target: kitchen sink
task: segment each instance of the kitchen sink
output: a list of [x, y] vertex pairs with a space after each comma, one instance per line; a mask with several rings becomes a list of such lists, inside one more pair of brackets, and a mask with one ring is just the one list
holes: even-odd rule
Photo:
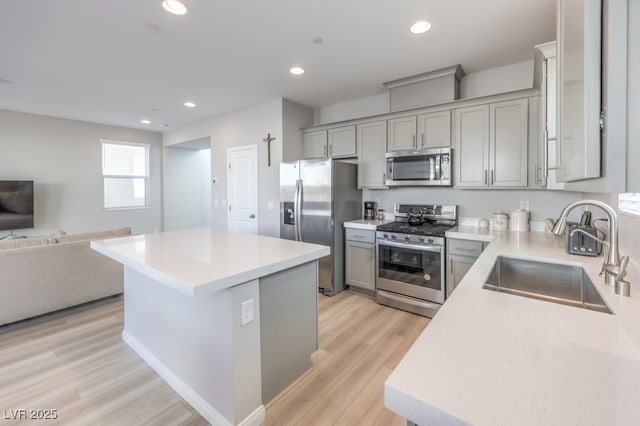
[[582, 267], [570, 265], [535, 261], [499, 256], [496, 261], [487, 280], [483, 287], [485, 289], [586, 309], [612, 314], [591, 280]]

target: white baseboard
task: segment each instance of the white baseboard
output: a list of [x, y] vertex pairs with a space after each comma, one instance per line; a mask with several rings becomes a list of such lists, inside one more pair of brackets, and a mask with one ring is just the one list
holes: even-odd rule
[[260, 405], [259, 407], [246, 418], [241, 422], [240, 421], [239, 426], [258, 426], [264, 423], [265, 419], [265, 409], [264, 405]]
[[[185, 400], [212, 425], [231, 426], [232, 424], [185, 382], [176, 375], [156, 357], [141, 343], [125, 329], [122, 333], [123, 340], [152, 368]], [[264, 405], [261, 405], [238, 425], [245, 426], [257, 426], [263, 423], [265, 419], [265, 410]]]

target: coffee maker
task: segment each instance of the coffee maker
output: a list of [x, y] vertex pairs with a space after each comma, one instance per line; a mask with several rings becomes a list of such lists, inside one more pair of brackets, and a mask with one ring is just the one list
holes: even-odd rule
[[368, 201], [364, 201], [364, 219], [367, 220], [374, 220], [375, 218], [375, 202]]

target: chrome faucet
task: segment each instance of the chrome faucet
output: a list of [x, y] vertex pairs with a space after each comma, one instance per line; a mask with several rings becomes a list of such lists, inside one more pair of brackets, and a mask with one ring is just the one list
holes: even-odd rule
[[[616, 211], [607, 204], [597, 200], [579, 200], [565, 206], [560, 215], [552, 230], [555, 235], [564, 235], [566, 231], [566, 225], [568, 216], [573, 209], [580, 206], [592, 205], [601, 208], [607, 214], [608, 220], [609, 235], [608, 252], [603, 265], [603, 270], [606, 284], [616, 288], [616, 278], [620, 276], [624, 277], [624, 269], [626, 266], [626, 261], [623, 266], [621, 262], [618, 244], [618, 219]], [[585, 232], [584, 234], [601, 242], [604, 242]]]

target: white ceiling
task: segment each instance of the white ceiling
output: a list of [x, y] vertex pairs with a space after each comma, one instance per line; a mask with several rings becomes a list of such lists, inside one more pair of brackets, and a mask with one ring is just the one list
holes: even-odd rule
[[[385, 91], [382, 82], [461, 63], [466, 74], [533, 58], [533, 45], [555, 39], [555, 0], [184, 0], [190, 12], [183, 16], [166, 14], [159, 0], [16, 0], [4, 2], [0, 16], [0, 108], [130, 127], [164, 130], [163, 123], [176, 127], [281, 96], [313, 108]], [[419, 18], [432, 22], [432, 30], [422, 35], [410, 34], [408, 27]], [[303, 76], [291, 76], [287, 69], [296, 64], [307, 70]], [[181, 105], [191, 99], [199, 106], [190, 110]], [[139, 124], [144, 117], [152, 121], [151, 126]], [[316, 36], [324, 39], [320, 45], [312, 42]]]

